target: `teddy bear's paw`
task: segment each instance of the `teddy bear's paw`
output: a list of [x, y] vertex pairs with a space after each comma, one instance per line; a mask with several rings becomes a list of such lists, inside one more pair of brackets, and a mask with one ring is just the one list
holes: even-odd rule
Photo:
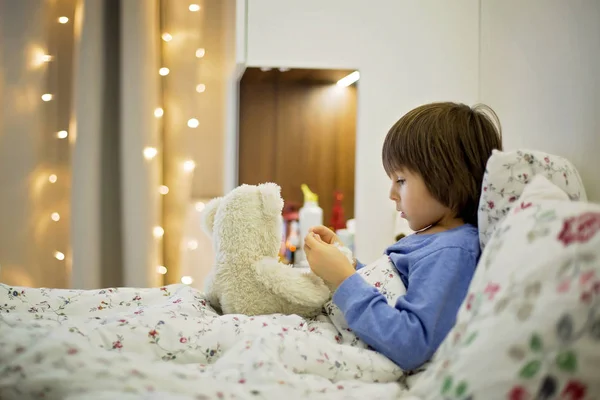
[[290, 302], [311, 307], [320, 307], [329, 299], [330, 292], [322, 279], [310, 272], [304, 272], [280, 263], [275, 263], [270, 259], [266, 259], [259, 261], [256, 265], [256, 271], [260, 281], [273, 293]]

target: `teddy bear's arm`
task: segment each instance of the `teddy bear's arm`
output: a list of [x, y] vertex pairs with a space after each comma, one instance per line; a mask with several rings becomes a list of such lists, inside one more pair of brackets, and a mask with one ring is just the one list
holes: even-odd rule
[[273, 293], [290, 302], [305, 307], [320, 307], [330, 298], [330, 291], [321, 278], [310, 272], [304, 272], [279, 262], [275, 259], [271, 258], [264, 258], [256, 263], [256, 270], [261, 282]]

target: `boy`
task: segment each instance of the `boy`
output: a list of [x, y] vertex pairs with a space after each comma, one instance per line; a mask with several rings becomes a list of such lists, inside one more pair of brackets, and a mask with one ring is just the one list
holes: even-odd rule
[[[502, 150], [500, 125], [494, 112], [485, 106], [471, 108], [463, 104], [447, 103], [434, 103], [421, 106], [404, 115], [390, 130], [385, 139], [382, 152], [383, 166], [392, 183], [389, 197], [415, 233], [400, 240], [385, 251], [396, 268], [408, 292], [399, 298], [395, 307], [391, 307], [377, 289], [367, 283], [355, 271], [363, 265], [355, 261], [353, 266], [333, 244], [339, 241], [332, 231], [322, 226], [313, 228], [306, 238], [304, 247], [309, 264], [314, 273], [337, 288], [332, 300], [342, 311], [349, 326], [359, 338], [393, 361], [404, 370], [414, 370], [429, 360], [455, 323], [456, 314], [465, 297], [480, 255], [477, 221], [477, 211], [486, 164], [494, 149]], [[488, 111], [497, 122], [496, 126], [484, 110]]]

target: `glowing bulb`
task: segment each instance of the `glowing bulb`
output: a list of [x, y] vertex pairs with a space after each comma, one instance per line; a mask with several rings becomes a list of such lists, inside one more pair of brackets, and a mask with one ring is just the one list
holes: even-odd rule
[[55, 174], [51, 174], [48, 179], [50, 183], [56, 183], [57, 181], [57, 176]]
[[196, 87], [196, 91], [199, 93], [205, 92], [206, 88], [205, 84], [198, 84]]
[[56, 259], [61, 261], [65, 259], [65, 257], [64, 253], [60, 252], [61, 251], [56, 251], [54, 254], [54, 256]]
[[181, 282], [184, 284], [189, 285], [193, 282], [193, 278], [189, 276], [184, 276], [181, 278]]
[[162, 184], [159, 188], [159, 193], [163, 195], [164, 195], [168, 194], [169, 190], [169, 188], [167, 186], [163, 185]]
[[199, 11], [201, 7], [197, 4], [190, 4], [189, 9], [189, 11], [194, 12], [195, 12]]
[[195, 118], [191, 118], [193, 119], [189, 119], [187, 123], [188, 127], [193, 128], [197, 128], [199, 125], [199, 121]]
[[163, 275], [167, 273], [167, 269], [166, 267], [161, 265], [157, 267], [157, 273], [161, 274]]
[[144, 156], [147, 160], [153, 159], [157, 154], [157, 149], [153, 147], [146, 147], [143, 152]]
[[198, 247], [198, 241], [196, 240], [189, 240], [187, 244], [188, 249], [193, 250], [197, 249]]
[[188, 160], [184, 162], [183, 167], [186, 172], [190, 172], [194, 170], [195, 166], [195, 162], [191, 160]]
[[65, 16], [61, 16], [60, 18], [59, 16], [58, 22], [62, 24], [64, 24], [68, 23], [69, 19], [69, 18]]
[[62, 139], [63, 139], [67, 138], [68, 134], [69, 133], [65, 130], [64, 130], [57, 132], [57, 138]]
[[170, 70], [168, 68], [164, 67], [162, 68], [160, 68], [159, 73], [161, 76], [165, 76], [169, 74]]
[[157, 238], [159, 238], [163, 236], [164, 234], [164, 230], [162, 227], [158, 226], [157, 226], [153, 228], [153, 235]]
[[164, 110], [161, 108], [159, 107], [154, 110], [154, 116], [157, 118], [159, 118], [163, 116], [164, 114]]
[[354, 83], [360, 79], [360, 75], [359, 71], [355, 71], [337, 81], [337, 85], [342, 87], [346, 87], [349, 86]]
[[47, 102], [51, 100], [52, 100], [53, 97], [52, 94], [51, 94], [45, 93], [47, 94], [43, 94], [41, 97], [43, 101]]
[[51, 215], [51, 219], [56, 222], [58, 222], [60, 220], [60, 216], [58, 212], [53, 212]]
[[195, 53], [195, 54], [197, 58], [201, 58], [204, 57], [205, 53], [205, 49], [203, 48], [198, 48]]
[[166, 42], [168, 42], [172, 40], [173, 39], [172, 35], [168, 33], [164, 33], [162, 36], [162, 39]]
[[204, 210], [205, 206], [206, 205], [202, 202], [197, 202], [196, 201], [195, 206], [196, 211], [200, 212]]
[[42, 61], [44, 62], [48, 62], [52, 61], [53, 57], [50, 55], [43, 55], [41, 58]]

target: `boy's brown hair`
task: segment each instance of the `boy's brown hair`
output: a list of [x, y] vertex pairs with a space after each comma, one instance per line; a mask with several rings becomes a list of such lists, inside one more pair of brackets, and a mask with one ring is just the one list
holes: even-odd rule
[[498, 117], [492, 109], [484, 105], [477, 105], [472, 108], [466, 105], [448, 102], [425, 104], [412, 110], [402, 117], [390, 130], [385, 139], [382, 151], [382, 160], [386, 173], [391, 177], [398, 170], [404, 168], [421, 175], [431, 195], [438, 201], [455, 212], [457, 217], [462, 218], [465, 222], [477, 226], [477, 212], [486, 164], [494, 149], [502, 150], [501, 126]]

